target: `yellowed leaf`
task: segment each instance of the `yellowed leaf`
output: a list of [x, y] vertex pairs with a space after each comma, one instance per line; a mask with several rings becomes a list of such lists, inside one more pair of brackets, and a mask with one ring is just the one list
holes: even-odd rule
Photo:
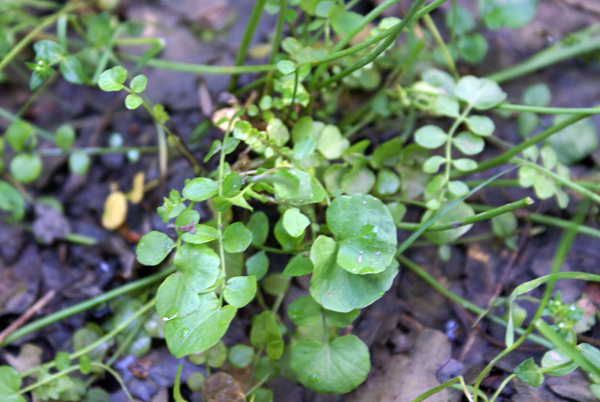
[[231, 123], [231, 128], [240, 117], [234, 118], [235, 113], [238, 111], [236, 108], [224, 108], [218, 110], [213, 113], [212, 118], [213, 124], [216, 124], [226, 116], [227, 120], [218, 125], [218, 128], [223, 131], [227, 131], [230, 124], [230, 120], [234, 120]]
[[134, 177], [132, 183], [132, 189], [128, 196], [129, 200], [134, 204], [138, 204], [142, 201], [144, 194], [144, 190], [145, 176], [144, 172], [138, 172]]
[[124, 193], [119, 191], [113, 192], [106, 198], [104, 212], [102, 218], [102, 225], [107, 229], [114, 230], [121, 226], [125, 222], [127, 211], [127, 199]]
[[265, 57], [271, 53], [272, 49], [272, 45], [267, 43], [268, 44], [259, 44], [249, 49], [249, 55], [254, 59], [261, 59]]

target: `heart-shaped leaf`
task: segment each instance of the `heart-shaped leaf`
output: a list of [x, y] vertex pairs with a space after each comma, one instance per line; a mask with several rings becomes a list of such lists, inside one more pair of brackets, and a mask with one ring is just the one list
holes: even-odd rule
[[368, 347], [357, 337], [353, 335], [347, 335], [336, 339], [331, 342], [324, 343], [309, 339], [304, 340], [293, 347], [291, 355], [291, 368], [297, 376], [300, 383], [313, 391], [324, 394], [340, 394], [350, 392], [364, 382], [371, 368]]
[[352, 196], [341, 196], [336, 198], [327, 209], [326, 216], [327, 224], [339, 245], [337, 263], [345, 269], [354, 274], [370, 274], [382, 272], [389, 266], [392, 261], [397, 244], [397, 235], [393, 219], [389, 211], [380, 200], [370, 195], [357, 194]]
[[340, 267], [337, 263], [338, 248], [334, 240], [326, 236], [319, 236], [311, 248], [310, 258], [314, 265], [310, 286], [310, 292], [314, 299], [325, 308], [332, 311], [345, 312], [363, 308], [378, 300], [391, 286], [398, 271], [398, 263], [394, 260], [382, 273], [366, 275], [355, 275]]

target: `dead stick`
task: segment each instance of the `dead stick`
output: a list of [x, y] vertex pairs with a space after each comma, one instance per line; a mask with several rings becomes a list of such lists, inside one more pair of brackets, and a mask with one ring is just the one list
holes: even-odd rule
[[40, 299], [34, 304], [18, 318], [0, 333], [0, 344], [12, 333], [24, 324], [36, 313], [40, 310], [54, 297], [56, 293], [54, 290], [50, 290]]

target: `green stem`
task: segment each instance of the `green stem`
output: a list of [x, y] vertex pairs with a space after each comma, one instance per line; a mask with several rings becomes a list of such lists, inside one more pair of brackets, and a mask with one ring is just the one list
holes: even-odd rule
[[[267, 1], [268, 0], [256, 0], [254, 7], [252, 11], [241, 42], [234, 64], [236, 66], [241, 66], [244, 62], [251, 42]], [[234, 92], [237, 82], [238, 75], [234, 74], [229, 81], [228, 90], [230, 92]]]
[[570, 108], [548, 107], [525, 105], [520, 105], [504, 103], [504, 104], [497, 105], [494, 109], [513, 111], [520, 112], [529, 112], [541, 114], [570, 114], [575, 115], [580, 114], [589, 115], [600, 114], [600, 107], [582, 108]]
[[[452, 229], [483, 221], [488, 220], [499, 215], [532, 205], [534, 202], [529, 196], [521, 200], [496, 208], [478, 214], [457, 222], [439, 226], [432, 226], [425, 231], [429, 232], [434, 231], [440, 231]], [[400, 222], [395, 224], [399, 229], [415, 231], [421, 228], [422, 224]]]
[[430, 32], [439, 48], [441, 49], [442, 53], [455, 80], [458, 81], [459, 77], [453, 58], [450, 54], [445, 43], [438, 30], [432, 18], [431, 18], [429, 14], [423, 16], [423, 21], [425, 25]]
[[64, 156], [69, 155], [74, 152], [82, 152], [90, 156], [97, 155], [102, 155], [125, 154], [131, 151], [137, 151], [141, 154], [146, 154], [155, 153], [159, 150], [157, 146], [133, 146], [129, 147], [120, 147], [116, 148], [106, 147], [95, 147], [73, 148], [65, 150], [58, 148], [54, 148], [38, 149], [33, 152], [41, 156]]
[[16, 395], [22, 395], [35, 389], [47, 383], [54, 381], [54, 380], [70, 373], [76, 371], [80, 369], [80, 365], [75, 365], [47, 377], [42, 380], [20, 390]]
[[[486, 310], [459, 296], [445, 288], [422, 268], [403, 255], [397, 255], [396, 257], [400, 263], [411, 271], [437, 291], [447, 298], [460, 305], [469, 311], [475, 314], [480, 315], [486, 312]], [[532, 334], [528, 334], [528, 339], [540, 345], [551, 349], [554, 345], [543, 338]], [[507, 322], [498, 316], [492, 314], [488, 314], [485, 316], [493, 322], [507, 328]], [[514, 329], [519, 333], [524, 333], [525, 331], [521, 328]]]
[[[513, 79], [530, 73], [552, 65], [567, 59], [583, 54], [589, 53], [600, 49], [600, 37], [587, 37], [574, 44], [566, 46], [562, 40], [558, 43], [543, 50], [522, 62], [490, 75], [486, 77], [499, 83]], [[589, 27], [588, 30], [595, 27]]]
[[577, 363], [587, 372], [594, 375], [596, 378], [600, 378], [600, 369], [593, 364], [577, 349], [551, 328], [547, 323], [540, 319], [536, 323], [536, 328], [550, 341], [563, 351], [568, 354], [571, 359]]
[[22, 121], [32, 126], [37, 135], [41, 137], [54, 142], [54, 134], [41, 128], [34, 125], [22, 119], [18, 116], [1, 107], [0, 108], [0, 117], [1, 117], [11, 122], [11, 123], [17, 121]]
[[340, 80], [372, 62], [382, 53], [390, 47], [395, 42], [397, 38], [403, 31], [406, 26], [411, 22], [413, 17], [415, 17], [425, 2], [425, 0], [416, 0], [411, 6], [404, 19], [391, 29], [392, 30], [390, 34], [371, 54], [355, 63], [349, 67], [334, 75], [317, 86], [316, 89], [322, 89]]
[[597, 194], [580, 185], [557, 174], [537, 164], [524, 160], [524, 159], [515, 157], [514, 159], [519, 163], [524, 163], [534, 169], [550, 177], [556, 181], [573, 190], [578, 192], [583, 195], [600, 204], [600, 195]]
[[[525, 331], [516, 341], [501, 352], [480, 372], [474, 385], [475, 389], [479, 390], [481, 383], [493, 367], [503, 358], [523, 343], [526, 339], [530, 338], [537, 323], [540, 319], [551, 297], [555, 285], [556, 279], [550, 280], [545, 288], [543, 296], [534, 316]], [[551, 275], [559, 272], [565, 260], [577, 233], [572, 228], [564, 234], [558, 246], [555, 254], [550, 272]], [[580, 225], [584, 215], [584, 210], [588, 208], [585, 202], [580, 207], [575, 220]], [[477, 402], [477, 394], [475, 394], [474, 402]]]
[[10, 51], [0, 62], [0, 72], [41, 32], [56, 21], [62, 15], [74, 10], [82, 5], [82, 3], [77, 3], [74, 1], [68, 3], [58, 12], [47, 17], [34, 29], [30, 32], [18, 43]]
[[[488, 187], [522, 187], [517, 179], [499, 179], [495, 181], [488, 184]], [[593, 191], [600, 191], [600, 183], [598, 183], [586, 180], [573, 180], [571, 181], [583, 187]], [[471, 187], [476, 186], [484, 182], [484, 180], [464, 180], [464, 183]]]
[[[556, 227], [569, 230], [573, 229], [577, 231], [577, 233], [600, 239], [600, 230], [587, 226], [577, 224], [573, 222], [562, 219], [531, 212], [524, 212], [526, 218], [535, 223]], [[492, 207], [486, 205], [474, 204], [468, 204], [477, 212], [489, 211]]]
[[537, 135], [508, 150], [501, 155], [480, 163], [477, 168], [467, 172], [455, 172], [455, 176], [461, 176], [467, 174], [483, 171], [501, 165], [510, 161], [515, 156], [527, 148], [543, 141], [565, 128], [578, 122], [579, 121], [584, 119], [588, 115], [576, 115], [578, 116], [573, 116], [561, 122], [556, 124]]
[[[386, 0], [375, 8], [362, 18], [361, 23], [355, 27], [334, 45], [331, 52], [336, 52], [342, 49], [359, 33], [371, 22], [387, 9], [399, 1], [400, 0]], [[310, 84], [310, 91], [315, 89], [319, 79], [327, 67], [326, 65], [320, 65], [316, 70]]]
[[[132, 323], [151, 309], [156, 303], [155, 298], [140, 308], [133, 314], [109, 332], [92, 343], [69, 355], [71, 361], [87, 354], [108, 341], [127, 328]], [[55, 367], [56, 363], [55, 361], [51, 361], [45, 364], [29, 370], [21, 374], [21, 378], [26, 377], [38, 372], [42, 369], [49, 369]]]
[[505, 379], [503, 381], [498, 388], [489, 401], [490, 402], [494, 402], [498, 398], [502, 391], [508, 384], [512, 379], [516, 378], [516, 374], [511, 374]]
[[156, 283], [175, 271], [174, 267], [164, 270], [157, 273], [122, 286], [85, 301], [53, 313], [22, 327], [11, 334], [0, 344], [1, 348], [33, 332], [66, 318], [82, 312], [120, 296], [132, 292], [150, 285]]

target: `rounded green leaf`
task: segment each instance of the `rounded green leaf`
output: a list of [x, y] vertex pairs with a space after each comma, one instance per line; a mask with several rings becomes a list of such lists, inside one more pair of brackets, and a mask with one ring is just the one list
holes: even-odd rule
[[247, 274], [254, 276], [258, 280], [262, 279], [268, 271], [269, 263], [269, 259], [265, 252], [266, 251], [260, 251], [249, 258], [246, 262], [246, 268]]
[[284, 277], [279, 273], [275, 273], [267, 276], [261, 283], [264, 292], [272, 296], [278, 296], [282, 294], [286, 293], [289, 288], [290, 284], [290, 280]]
[[306, 275], [312, 272], [313, 268], [313, 265], [309, 258], [305, 257], [301, 255], [296, 255], [289, 261], [281, 275], [285, 278]]
[[289, 318], [298, 326], [304, 326], [308, 327], [317, 323], [322, 317], [321, 307], [311, 296], [307, 296], [303, 297], [299, 297], [289, 305], [287, 313]]
[[446, 12], [445, 17], [445, 22], [446, 26], [450, 29], [454, 28], [455, 35], [461, 35], [465, 34], [475, 28], [475, 22], [471, 13], [467, 8], [460, 6], [456, 6], [451, 8]]
[[439, 147], [446, 143], [448, 136], [443, 130], [436, 126], [429, 125], [420, 128], [416, 131], [415, 135], [415, 139], [416, 143], [426, 148], [430, 149], [434, 149]]
[[247, 225], [248, 229], [252, 232], [252, 244], [256, 246], [262, 246], [265, 242], [268, 236], [269, 232], [269, 222], [265, 212], [259, 211], [252, 214], [249, 220]]
[[296, 69], [295, 63], [293, 61], [289, 60], [282, 60], [277, 63], [277, 68], [281, 73], [285, 75], [293, 73]]
[[[546, 352], [542, 358], [541, 363], [542, 368], [546, 369], [557, 366], [561, 366], [568, 362], [572, 360], [569, 355], [560, 349], [557, 348]], [[553, 376], [561, 376], [566, 375], [570, 373], [580, 366], [576, 362], [572, 362], [572, 364], [566, 366], [552, 371], [547, 371], [546, 374]]]
[[472, 76], [466, 76], [461, 78], [455, 89], [455, 95], [459, 98], [467, 102], [476, 109], [483, 110], [492, 108], [502, 102], [506, 99], [506, 93], [504, 93], [498, 84], [491, 80], [484, 78], [479, 78]]
[[430, 157], [424, 162], [423, 166], [423, 170], [425, 173], [432, 174], [437, 173], [438, 169], [439, 171], [440, 166], [446, 162], [446, 158], [443, 157], [439, 155], [435, 155]]
[[266, 353], [272, 360], [276, 360], [280, 359], [283, 353], [284, 344], [281, 332], [277, 324], [277, 322], [273, 313], [269, 311], [266, 311], [254, 317], [253, 316], [250, 337], [251, 344], [258, 350], [266, 349]]
[[298, 208], [291, 208], [286, 210], [283, 216], [282, 221], [283, 226], [286, 231], [290, 236], [295, 237], [299, 237], [304, 235], [306, 229], [310, 224], [310, 220], [303, 214], [302, 214]]
[[393, 259], [397, 244], [396, 228], [390, 212], [380, 200], [370, 195], [357, 194], [352, 196], [341, 196], [334, 199], [326, 212], [326, 218], [327, 224], [339, 245], [337, 264], [353, 274], [370, 274], [382, 272], [389, 266]]
[[236, 344], [229, 349], [228, 358], [232, 366], [236, 368], [241, 369], [248, 367], [252, 363], [255, 354], [254, 349], [250, 346], [242, 344]]
[[482, 136], [490, 136], [494, 132], [495, 126], [493, 122], [489, 117], [485, 116], [481, 116], [475, 115], [476, 116], [471, 116], [466, 119], [467, 125], [471, 131], [475, 134]]
[[237, 308], [241, 308], [248, 304], [255, 296], [257, 288], [257, 282], [256, 277], [251, 275], [252, 276], [242, 276], [230, 278], [225, 284], [224, 297], [227, 302]]
[[324, 310], [328, 318], [333, 325], [339, 328], [343, 328], [347, 327], [352, 324], [353, 321], [359, 316], [361, 311], [360, 309], [356, 309], [346, 313], [336, 312], [337, 311]]
[[13, 368], [9, 366], [0, 366], [0, 400], [8, 402], [25, 402], [25, 398], [19, 395], [14, 395], [19, 392], [21, 385], [22, 379], [20, 374]]
[[210, 179], [200, 177], [186, 182], [186, 184], [182, 191], [182, 196], [191, 200], [198, 202], [203, 201], [212, 197], [218, 193], [218, 184], [214, 181]]
[[87, 171], [89, 167], [90, 163], [90, 158], [88, 154], [82, 151], [74, 151], [69, 157], [68, 165], [70, 170], [74, 173], [78, 175], [84, 175]]
[[537, 174], [534, 179], [533, 185], [536, 195], [541, 199], [546, 199], [551, 198], [554, 194], [556, 188], [553, 181], [549, 178], [542, 174]]
[[251, 231], [247, 228], [240, 222], [235, 222], [227, 227], [224, 232], [223, 237], [223, 246], [227, 252], [231, 253], [242, 252], [246, 250], [251, 243], [252, 239], [252, 235]]
[[550, 103], [551, 99], [551, 93], [549, 88], [547, 84], [542, 82], [534, 84], [527, 87], [524, 92], [522, 98], [524, 103], [529, 105], [536, 106], [546, 106]]
[[[556, 152], [559, 161], [564, 164], [572, 164], [580, 161], [595, 151], [598, 147], [598, 137], [596, 125], [591, 118], [587, 118], [567, 127], [548, 138], [546, 142], [552, 146]], [[554, 124], [560, 123], [569, 118], [569, 115], [557, 115], [554, 120]]]
[[212, 287], [218, 279], [222, 271], [219, 268], [220, 264], [220, 260], [217, 254], [209, 247], [203, 244], [183, 244], [176, 253], [174, 260], [174, 264], [184, 276], [188, 282], [188, 285], [197, 293], [204, 291]]
[[473, 64], [480, 62], [485, 56], [487, 52], [488, 48], [488, 43], [484, 36], [478, 33], [474, 33], [474, 34], [462, 36], [458, 41], [458, 47], [459, 55], [466, 61]]
[[327, 343], [323, 343], [310, 339], [305, 340], [295, 345], [292, 350], [290, 364], [291, 368], [297, 376], [300, 383], [313, 391], [323, 394], [341, 394], [349, 392], [356, 388], [365, 381], [371, 367], [368, 347], [357, 337], [353, 335], [346, 335]]
[[469, 132], [462, 132], [452, 139], [453, 145], [457, 148], [463, 153], [467, 155], [475, 155], [483, 151], [485, 144], [484, 140], [479, 136], [473, 134]]
[[175, 272], [167, 277], [158, 288], [156, 295], [156, 310], [158, 315], [163, 318], [170, 319], [178, 317], [184, 317], [193, 312], [199, 307], [200, 301], [197, 290], [190, 284], [185, 276], [179, 272]]
[[459, 197], [463, 197], [469, 193], [469, 188], [464, 182], [456, 180], [457, 181], [452, 181], [448, 183], [448, 190], [453, 194]]
[[438, 96], [434, 102], [434, 109], [437, 114], [450, 117], [459, 117], [459, 103], [453, 98], [446, 96]]
[[452, 161], [452, 165], [457, 169], [461, 171], [469, 171], [477, 168], [477, 162], [473, 160], [465, 158], [459, 158], [461, 159], [456, 159]]
[[145, 91], [147, 84], [147, 80], [146, 76], [142, 75], [137, 75], [131, 80], [130, 85], [131, 89], [135, 92], [137, 93], [141, 93]]
[[177, 359], [191, 354], [204, 352], [214, 345], [223, 337], [236, 313], [237, 309], [230, 305], [220, 307], [218, 298], [212, 293], [209, 293], [200, 295], [201, 302], [198, 310], [184, 318], [178, 318], [172, 319], [166, 322], [164, 330], [165, 338], [168, 347], [171, 352]]
[[38, 155], [33, 154], [21, 153], [14, 157], [10, 165], [10, 171], [15, 180], [21, 183], [30, 183], [36, 180], [41, 175], [42, 169], [42, 162]]
[[542, 384], [544, 380], [544, 376], [539, 367], [534, 362], [533, 358], [529, 358], [523, 362], [518, 366], [514, 370], [514, 372], [519, 379], [529, 385], [533, 387], [538, 387]]
[[502, 238], [510, 237], [516, 231], [518, 224], [517, 219], [512, 211], [492, 218], [491, 221], [492, 230], [495, 236]]
[[371, 304], [383, 296], [385, 292], [389, 290], [398, 271], [398, 264], [394, 259], [383, 272], [377, 274], [361, 275], [355, 275], [340, 267], [336, 262], [338, 248], [334, 240], [326, 236], [319, 236], [311, 248], [310, 258], [314, 265], [314, 268], [309, 290], [314, 299], [326, 309], [339, 312], [349, 312], [356, 309], [361, 309]]
[[207, 243], [214, 240], [218, 238], [218, 230], [211, 226], [200, 224], [196, 224], [193, 232], [186, 232], [182, 234], [182, 238], [184, 242], [189, 243], [198, 244], [202, 244]]
[[71, 125], [67, 124], [62, 124], [56, 131], [54, 140], [55, 140], [56, 145], [64, 151], [70, 148], [73, 144], [75, 140], [75, 131]]
[[36, 54], [35, 59], [36, 62], [43, 61], [49, 64], [54, 64], [60, 61], [64, 56], [66, 52], [64, 48], [57, 43], [53, 41], [49, 40], [43, 40], [36, 42], [33, 46], [34, 50]]
[[391, 196], [395, 194], [399, 189], [401, 184], [400, 179], [397, 174], [389, 169], [380, 169], [377, 175], [377, 179], [375, 185], [375, 190], [378, 195], [383, 196]]
[[319, 138], [317, 148], [323, 155], [327, 159], [332, 160], [340, 158], [344, 150], [345, 150], [350, 146], [350, 142], [344, 137], [342, 135], [338, 127], [331, 125], [326, 125], [323, 129]]
[[127, 72], [122, 66], [116, 66], [112, 68], [107, 70], [100, 74], [98, 81], [98, 86], [104, 91], [110, 92], [113, 91], [120, 91], [123, 87], [123, 85], [127, 77]]
[[130, 110], [134, 110], [138, 108], [143, 102], [143, 100], [139, 95], [135, 94], [129, 94], [125, 99], [125, 106]]
[[85, 73], [82, 65], [80, 61], [77, 57], [73, 56], [68, 56], [61, 62], [59, 68], [61, 73], [65, 80], [71, 83], [78, 84], [82, 84], [88, 82], [88, 79]]
[[31, 145], [35, 145], [35, 134], [33, 126], [26, 122], [22, 120], [16, 120], [10, 124], [5, 133], [5, 138], [7, 143], [17, 152], [21, 152]]
[[175, 244], [172, 239], [165, 234], [157, 231], [151, 231], [141, 238], [136, 248], [136, 258], [141, 264], [149, 266], [154, 266], [162, 262], [175, 246]]

